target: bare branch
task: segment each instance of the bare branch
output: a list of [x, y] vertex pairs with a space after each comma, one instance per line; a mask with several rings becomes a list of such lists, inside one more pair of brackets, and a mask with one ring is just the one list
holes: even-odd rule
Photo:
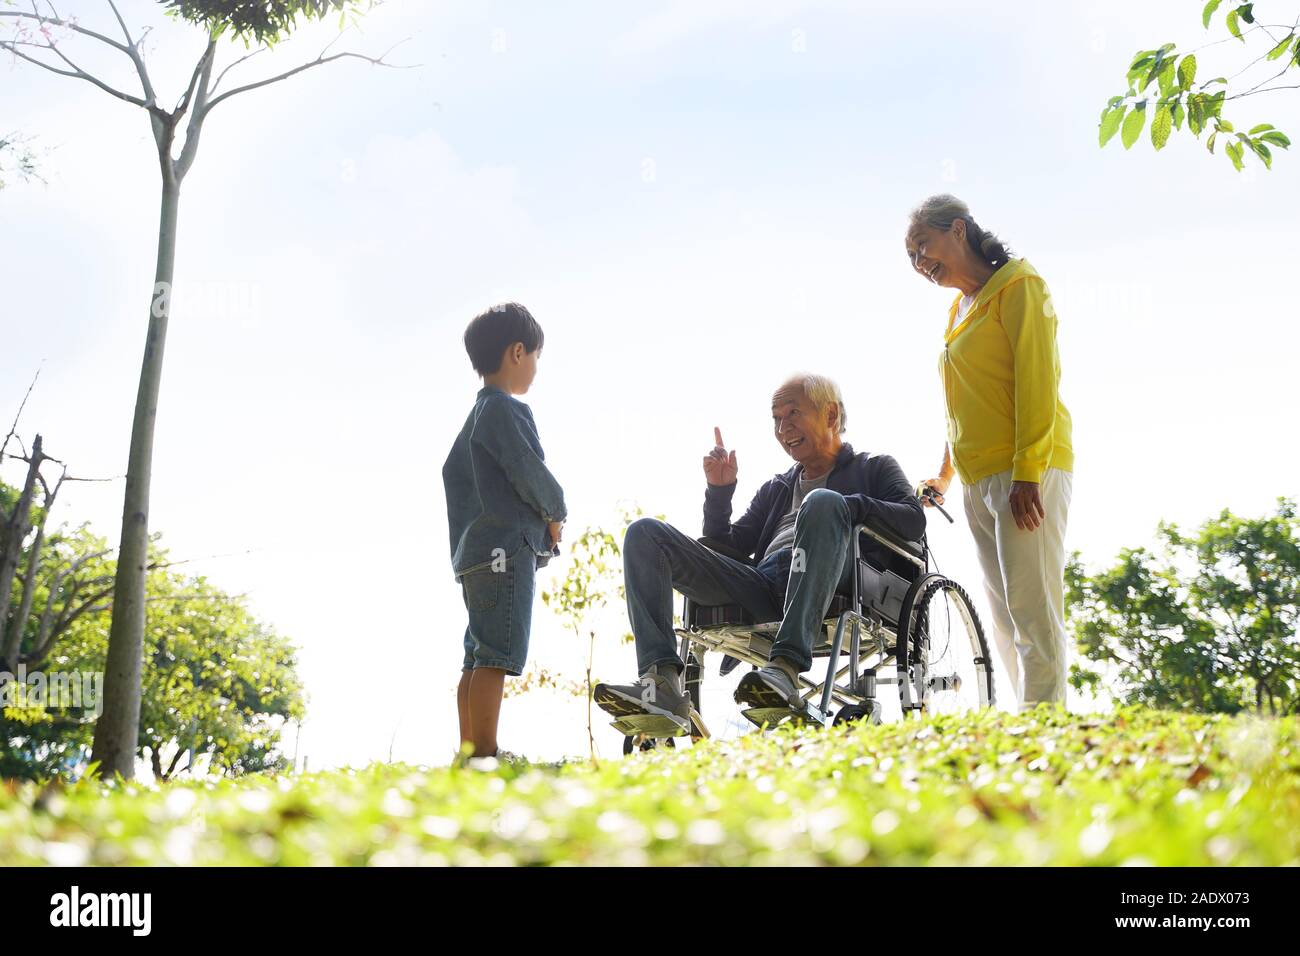
[[80, 69], [65, 56], [52, 44], [22, 44], [51, 50], [72, 67], [72, 70], [63, 70], [34, 57], [27, 55], [17, 48], [21, 43], [14, 41], [0, 40], [0, 49], [6, 50], [20, 58], [57, 74], [84, 80], [117, 98], [141, 107], [146, 107], [146, 101], [118, 90]]
[[[1300, 88], [1300, 84], [1287, 85], [1263, 88], [1252, 88], [1251, 90], [1229, 96], [1225, 98], [1225, 102], [1251, 95], [1257, 95], [1263, 93], [1289, 89], [1296, 89]], [[1276, 76], [1271, 79], [1276, 79]]]
[[17, 425], [22, 413], [39, 376], [40, 372], [40, 368], [38, 367], [16, 414], [13, 422], [4, 442], [0, 447], [0, 461], [3, 461], [3, 456], [6, 451], [9, 440], [14, 437]]
[[224, 558], [241, 556], [256, 553], [258, 549], [249, 549], [244, 551], [209, 555], [164, 562], [156, 562], [150, 567], [154, 569], [168, 568], [198, 561], [212, 560]]
[[210, 94], [215, 94], [220, 84], [228, 72], [259, 53], [266, 51], [267, 47], [258, 47], [258, 48], [236, 60], [223, 69], [211, 86], [209, 90]]
[[211, 75], [215, 60], [215, 50], [216, 38], [212, 37], [199, 64], [201, 68], [196, 94], [196, 101], [187, 126], [185, 141], [180, 157], [174, 162], [173, 171], [178, 181], [186, 176], [196, 157], [204, 120], [206, 116]]
[[30, 13], [18, 11], [0, 11], [0, 18], [14, 18], [38, 22], [43, 25], [51, 25], [65, 27], [78, 33], [98, 40], [120, 51], [129, 55], [129, 47], [104, 35], [80, 26], [75, 22], [58, 17], [47, 17], [37, 13]]
[[215, 45], [215, 37], [210, 37], [204, 52], [197, 62], [193, 71], [190, 82], [182, 98], [179, 102], [174, 115], [176, 120], [185, 115], [193, 99], [201, 78], [207, 68], [210, 75], [210, 60], [214, 59]]
[[113, 12], [126, 39], [128, 46], [132, 47], [135, 45], [123, 18], [120, 13], [114, 0], [108, 0], [108, 3]]
[[216, 105], [235, 95], [275, 83], [315, 67], [344, 58], [356, 58], [369, 63], [374, 66], [382, 66], [390, 68], [408, 68], [386, 62], [385, 57], [404, 42], [404, 40], [396, 44], [378, 58], [352, 52], [345, 52], [325, 56], [325, 50], [315, 59], [278, 75], [230, 90], [211, 100], [203, 110], [204, 114], [211, 111]]

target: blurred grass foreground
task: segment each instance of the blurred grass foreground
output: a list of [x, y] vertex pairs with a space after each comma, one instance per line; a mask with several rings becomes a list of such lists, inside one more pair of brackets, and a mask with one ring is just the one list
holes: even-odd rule
[[1027, 715], [991, 713], [843, 729], [792, 729], [601, 761], [530, 767], [438, 768], [377, 764], [364, 769], [145, 786], [97, 782], [0, 785], [0, 865], [254, 865], [696, 864], [1185, 865], [1279, 865], [1300, 863], [1300, 724], [1295, 717], [1273, 720], [1124, 709], [1105, 716], [1081, 716], [1044, 708]]

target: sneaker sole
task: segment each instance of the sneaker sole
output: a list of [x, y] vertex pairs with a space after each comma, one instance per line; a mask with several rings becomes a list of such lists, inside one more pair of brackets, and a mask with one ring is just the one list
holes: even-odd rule
[[739, 704], [747, 704], [755, 708], [764, 709], [783, 708], [787, 710], [793, 709], [791, 703], [783, 694], [771, 687], [755, 672], [750, 672], [741, 679], [734, 694], [734, 700]]
[[638, 698], [631, 698], [624, 694], [611, 690], [607, 685], [599, 684], [593, 689], [593, 700], [600, 708], [613, 717], [620, 718], [643, 716], [666, 717], [685, 723], [686, 718], [660, 707], [645, 702]]

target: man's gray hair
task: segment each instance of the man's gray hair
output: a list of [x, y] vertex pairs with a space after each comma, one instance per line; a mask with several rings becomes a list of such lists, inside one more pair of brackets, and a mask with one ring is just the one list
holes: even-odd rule
[[804, 394], [820, 413], [833, 404], [837, 407], [838, 434], [844, 434], [846, 427], [847, 413], [840, 389], [834, 380], [826, 376], [809, 373], [798, 373], [790, 378], [786, 384], [801, 384]]

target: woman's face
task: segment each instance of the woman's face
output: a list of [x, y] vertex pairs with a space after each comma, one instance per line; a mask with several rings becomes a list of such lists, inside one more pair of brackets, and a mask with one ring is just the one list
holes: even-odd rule
[[905, 236], [905, 246], [907, 254], [915, 271], [931, 282], [942, 287], [956, 288], [963, 269], [966, 249], [964, 220], [956, 219], [946, 231], [923, 223], [915, 223]]

